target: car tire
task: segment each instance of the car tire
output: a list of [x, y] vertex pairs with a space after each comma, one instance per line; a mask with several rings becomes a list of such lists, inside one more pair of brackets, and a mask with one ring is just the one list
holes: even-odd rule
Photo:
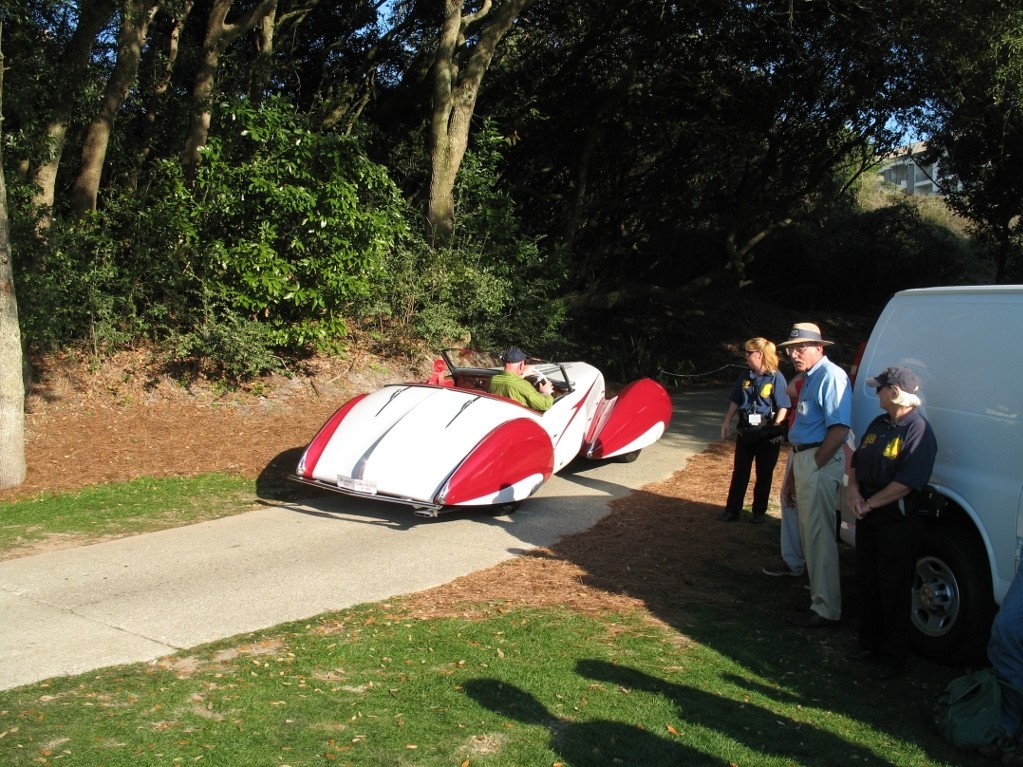
[[497, 504], [487, 507], [487, 513], [492, 516], [500, 516], [512, 514], [518, 510], [522, 503], [518, 501], [514, 501], [512, 502]]
[[946, 665], [966, 666], [984, 662], [991, 623], [996, 610], [987, 558], [980, 540], [973, 531], [951, 526], [931, 524], [924, 527], [914, 580], [912, 600], [913, 648], [918, 655], [934, 662]]
[[642, 451], [641, 449], [637, 449], [618, 456], [614, 459], [620, 463], [632, 463], [637, 459]]

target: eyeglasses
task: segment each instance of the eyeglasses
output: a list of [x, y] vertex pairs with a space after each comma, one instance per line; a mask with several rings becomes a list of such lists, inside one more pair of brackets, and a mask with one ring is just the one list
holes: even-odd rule
[[804, 345], [798, 345], [790, 346], [786, 347], [786, 353], [789, 357], [796, 353], [803, 354], [806, 350], [816, 345], [813, 344], [808, 344]]
[[749, 349], [745, 350], [744, 351], [744, 356], [748, 356], [759, 351], [760, 350], [754, 349], [751, 350]]
[[891, 385], [887, 384], [883, 384], [885, 385], [877, 386], [875, 389], [876, 393], [879, 395], [883, 389], [887, 388]]

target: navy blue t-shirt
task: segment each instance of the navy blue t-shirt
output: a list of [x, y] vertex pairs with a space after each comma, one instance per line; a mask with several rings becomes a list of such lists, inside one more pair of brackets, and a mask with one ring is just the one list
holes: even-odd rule
[[778, 371], [758, 375], [748, 370], [736, 383], [730, 395], [730, 400], [736, 404], [743, 422], [747, 422], [749, 414], [759, 414], [761, 418], [761, 425], [767, 425], [772, 415], [780, 409], [787, 409], [791, 407], [791, 401], [786, 391], [787, 385], [785, 377]]
[[856, 478], [860, 485], [879, 490], [894, 480], [917, 491], [922, 490], [929, 480], [937, 452], [936, 439], [928, 421], [914, 408], [898, 422], [893, 422], [887, 414], [880, 415], [871, 422], [852, 458]]

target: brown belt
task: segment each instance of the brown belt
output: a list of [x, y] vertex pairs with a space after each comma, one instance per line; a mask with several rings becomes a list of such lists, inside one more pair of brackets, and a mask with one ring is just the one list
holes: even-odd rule
[[798, 453], [802, 451], [819, 447], [822, 445], [822, 442], [812, 442], [814, 443], [809, 443], [797, 445], [794, 445], [792, 449], [794, 453]]

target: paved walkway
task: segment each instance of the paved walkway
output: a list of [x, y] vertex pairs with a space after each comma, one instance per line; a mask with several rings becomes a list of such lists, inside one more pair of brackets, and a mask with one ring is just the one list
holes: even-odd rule
[[244, 514], [170, 530], [0, 562], [0, 689], [7, 689], [57, 676], [78, 674], [106, 666], [148, 661], [208, 642], [439, 585], [536, 548], [549, 546], [565, 535], [587, 529], [607, 513], [609, 501], [641, 486], [665, 479], [718, 436], [727, 394], [721, 390], [678, 395], [670, 432], [632, 464], [576, 462], [546, 484], [514, 514], [505, 518], [459, 513], [434, 520], [417, 518], [407, 508], [332, 496], [301, 504], [265, 506]]

